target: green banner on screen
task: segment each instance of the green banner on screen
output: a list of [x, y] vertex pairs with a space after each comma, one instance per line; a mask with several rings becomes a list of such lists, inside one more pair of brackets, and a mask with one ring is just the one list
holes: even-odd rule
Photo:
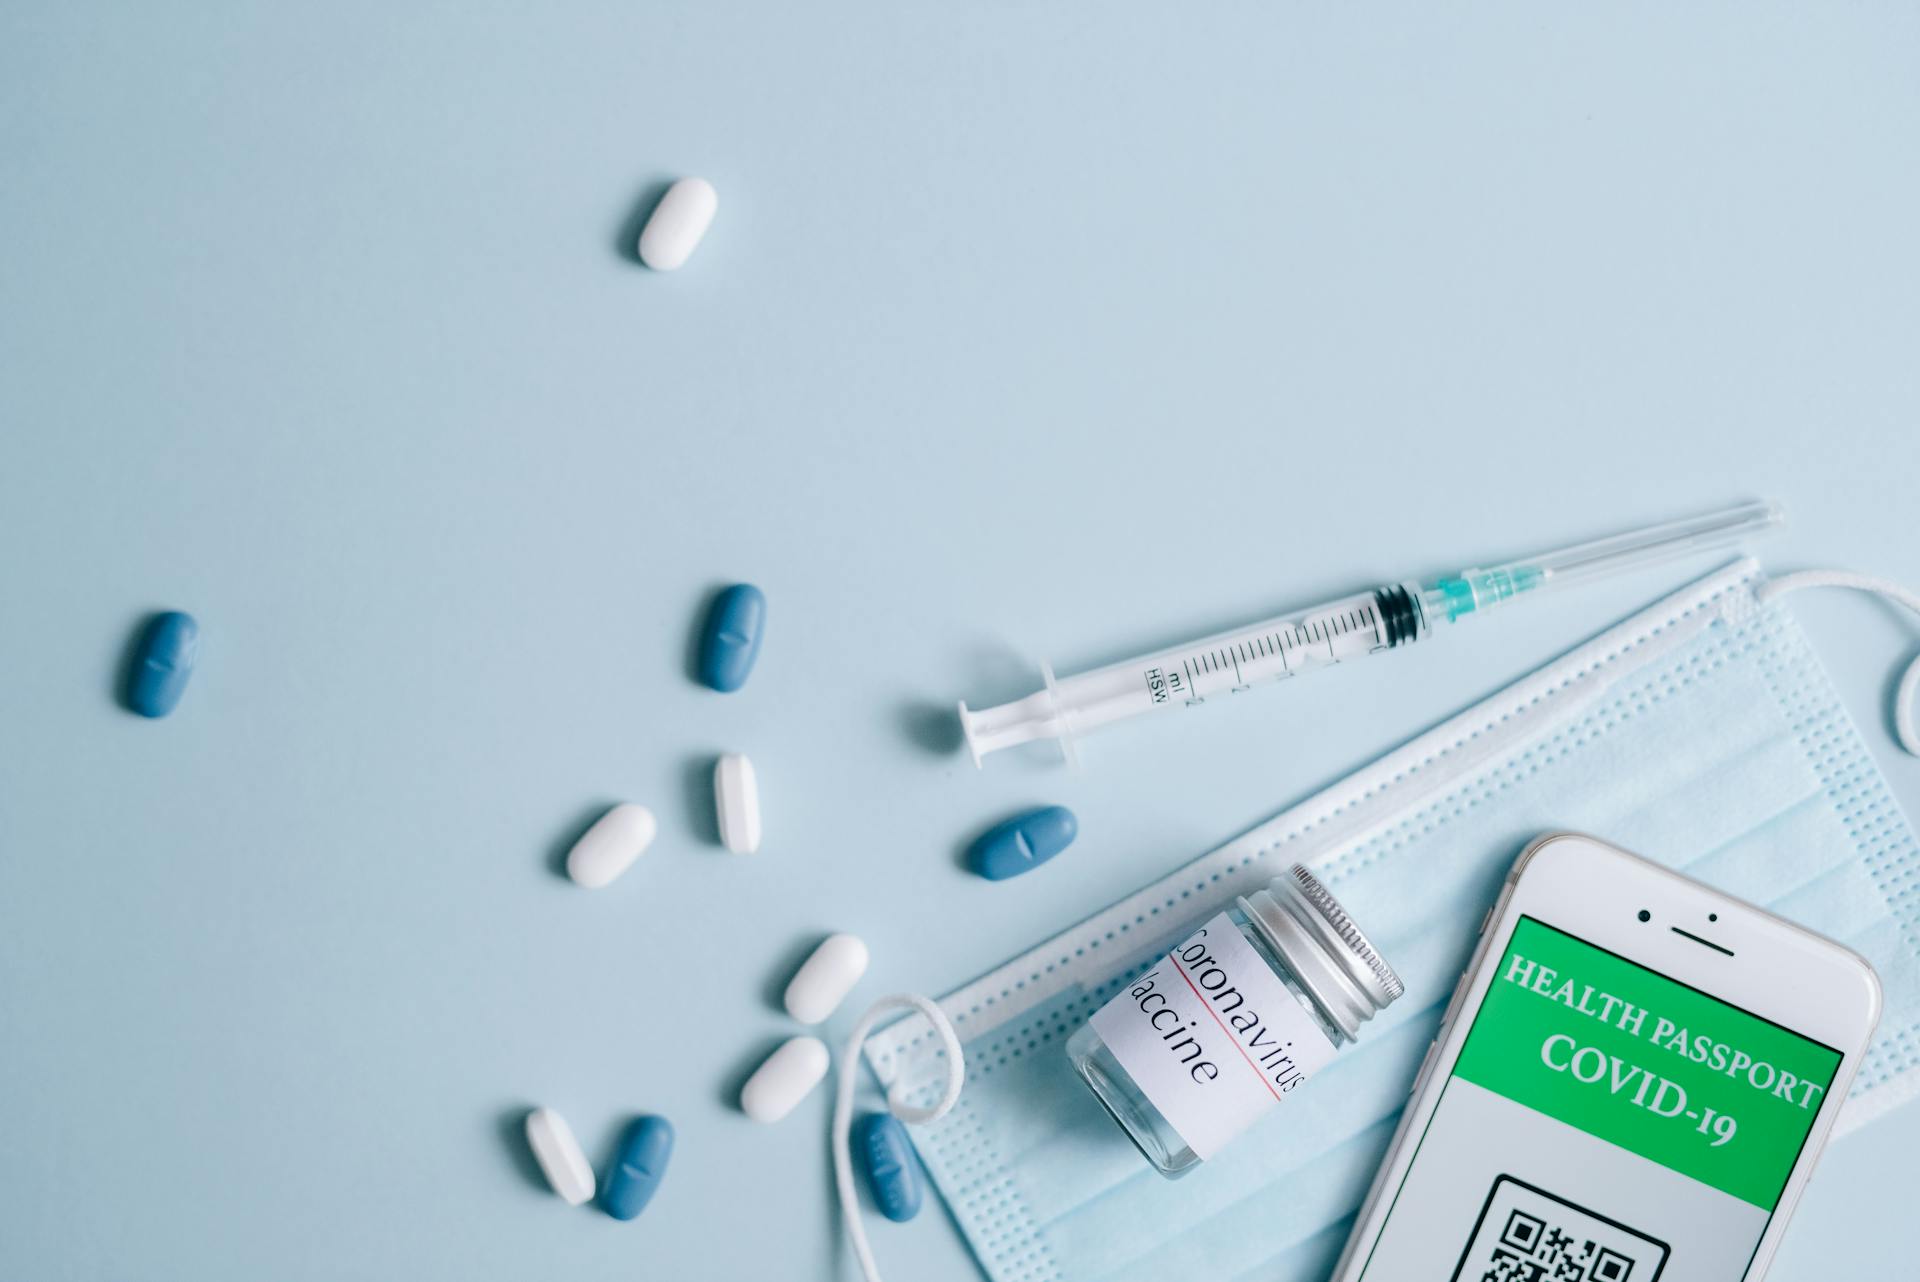
[[1842, 1057], [1836, 1051], [1529, 918], [1521, 919], [1455, 1067], [1455, 1075], [1769, 1211], [1774, 1208]]

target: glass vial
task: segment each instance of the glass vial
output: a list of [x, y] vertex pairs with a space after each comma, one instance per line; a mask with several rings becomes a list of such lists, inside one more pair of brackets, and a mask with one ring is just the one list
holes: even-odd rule
[[1403, 994], [1403, 984], [1327, 890], [1304, 867], [1297, 865], [1262, 890], [1236, 899], [1105, 1004], [1069, 1041], [1066, 1050], [1075, 1069], [1152, 1164], [1170, 1179], [1185, 1173], [1301, 1086], [1359, 1032], [1359, 1026]]

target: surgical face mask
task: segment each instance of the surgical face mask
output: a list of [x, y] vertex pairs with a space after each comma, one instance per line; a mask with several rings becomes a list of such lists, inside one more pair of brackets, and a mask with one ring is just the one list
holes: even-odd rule
[[[965, 1047], [966, 1084], [950, 1114], [913, 1132], [916, 1145], [978, 1258], [995, 1282], [1201, 1278], [1321, 1279], [1331, 1270], [1486, 910], [1512, 861], [1530, 839], [1553, 828], [1592, 832], [1838, 939], [1868, 958], [1884, 982], [1885, 1014], [1838, 1125], [1842, 1132], [1880, 1116], [1920, 1088], [1920, 848], [1800, 629], [1772, 597], [1795, 581], [1766, 583], [1746, 561], [1678, 593], [1350, 778], [942, 1000]], [[1099, 1006], [1232, 898], [1256, 890], [1298, 860], [1356, 914], [1404, 980], [1407, 992], [1315, 1078], [1308, 1098], [1278, 1109], [1177, 1183], [1156, 1175], [1071, 1069], [1062, 1046]], [[948, 1057], [925, 1019], [913, 1016], [867, 1041], [867, 1060], [897, 1097], [927, 1101], [939, 1095]]]

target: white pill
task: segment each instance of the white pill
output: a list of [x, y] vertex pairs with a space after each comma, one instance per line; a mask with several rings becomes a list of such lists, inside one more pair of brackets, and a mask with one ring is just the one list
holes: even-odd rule
[[716, 765], [714, 778], [717, 817], [721, 840], [726, 849], [737, 854], [756, 853], [761, 841], [761, 821], [756, 775], [751, 761], [743, 754], [731, 753], [721, 757]]
[[541, 1107], [529, 1112], [525, 1125], [528, 1142], [542, 1171], [555, 1193], [571, 1205], [581, 1205], [591, 1200], [595, 1191], [595, 1178], [592, 1168], [565, 1119], [552, 1109]]
[[802, 1035], [790, 1039], [773, 1052], [755, 1071], [743, 1086], [740, 1101], [742, 1109], [751, 1120], [766, 1123], [779, 1122], [824, 1078], [829, 1066], [829, 1051], [818, 1038]]
[[710, 183], [701, 178], [689, 177], [676, 181], [664, 194], [647, 221], [638, 242], [638, 252], [644, 264], [658, 271], [674, 271], [683, 265], [706, 233], [717, 210], [717, 193]]
[[838, 933], [829, 937], [816, 948], [792, 978], [785, 992], [785, 1008], [795, 1020], [804, 1024], [817, 1024], [828, 1018], [845, 998], [867, 969], [869, 962], [869, 951], [861, 939], [849, 933]]
[[657, 829], [655, 818], [646, 807], [633, 803], [624, 803], [611, 808], [583, 834], [570, 850], [566, 860], [567, 874], [579, 885], [590, 888], [604, 887], [624, 873], [651, 844]]

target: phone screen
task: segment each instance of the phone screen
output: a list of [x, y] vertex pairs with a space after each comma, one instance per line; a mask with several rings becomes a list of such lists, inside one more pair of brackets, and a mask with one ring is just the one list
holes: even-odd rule
[[1364, 1282], [1498, 1282], [1570, 1278], [1585, 1282], [1739, 1282], [1748, 1269], [1842, 1059], [1841, 1052], [1527, 916], [1520, 918], [1360, 1274]]

